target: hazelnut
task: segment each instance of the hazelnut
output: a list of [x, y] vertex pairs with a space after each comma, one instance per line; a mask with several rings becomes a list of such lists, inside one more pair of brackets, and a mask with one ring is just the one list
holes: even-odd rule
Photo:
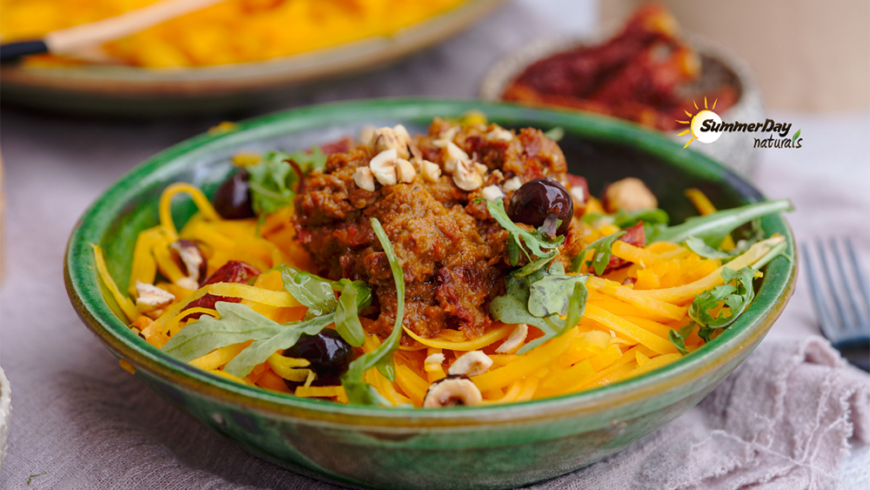
[[432, 384], [429, 388], [424, 398], [423, 408], [437, 408], [460, 405], [470, 406], [479, 405], [482, 401], [482, 396], [479, 390], [474, 383], [464, 376], [447, 376], [447, 377]]
[[188, 277], [184, 277], [175, 281], [175, 284], [178, 286], [191, 291], [195, 291], [199, 288], [199, 284], [195, 281]]
[[448, 158], [458, 160], [467, 161], [471, 160], [468, 154], [451, 141], [449, 141], [445, 147], [447, 151]]
[[447, 129], [442, 131], [439, 135], [439, 139], [442, 140], [452, 141], [455, 137], [458, 132], [459, 132], [460, 128], [459, 126], [452, 126]]
[[136, 301], [137, 309], [142, 313], [149, 312], [169, 305], [176, 297], [167, 291], [150, 284], [137, 281], [136, 284], [137, 297]]
[[443, 353], [437, 353], [429, 356], [425, 359], [424, 364], [424, 370], [428, 372], [437, 372], [441, 371], [441, 367], [445, 360], [445, 357]]
[[470, 162], [470, 158], [466, 152], [461, 149], [451, 141], [447, 141], [444, 147], [447, 154], [444, 160], [444, 170], [450, 173], [454, 172], [457, 166], [461, 162]]
[[495, 350], [496, 353], [505, 354], [514, 352], [520, 348], [524, 343], [528, 333], [528, 328], [527, 324], [518, 324], [507, 339]]
[[482, 191], [482, 196], [488, 201], [493, 202], [500, 198], [504, 199], [506, 196], [505, 194], [498, 185], [492, 185], [485, 187]]
[[358, 136], [359, 144], [367, 146], [372, 145], [374, 137], [375, 127], [371, 125], [366, 125], [361, 128]]
[[629, 211], [633, 211], [645, 209], [653, 209], [658, 207], [657, 199], [647, 186], [639, 179], [633, 177], [629, 177], [608, 185], [604, 192], [603, 203], [605, 210], [609, 213], [614, 213], [620, 210]]
[[505, 191], [514, 191], [520, 188], [523, 184], [522, 180], [518, 175], [504, 182], [503, 187]]
[[585, 192], [583, 188], [578, 186], [579, 187], [572, 187], [570, 191], [572, 198], [575, 203], [581, 203], [581, 204], [585, 202]]
[[194, 290], [198, 289], [199, 282], [205, 278], [207, 267], [207, 262], [196, 243], [190, 240], [180, 239], [171, 244], [169, 247], [177, 252], [187, 275], [186, 280], [183, 285], [181, 281], [176, 281], [178, 285], [185, 288]]
[[410, 137], [403, 126], [398, 126], [399, 132], [394, 128], [387, 127], [376, 129], [373, 136], [373, 146], [375, 150], [380, 153], [391, 149], [397, 151], [397, 157], [406, 159], [410, 157], [410, 153], [407, 146], [410, 142]]
[[506, 129], [499, 127], [497, 127], [492, 130], [486, 134], [485, 139], [491, 141], [504, 141], [508, 142], [512, 140], [514, 136], [512, 132]]
[[466, 161], [457, 161], [453, 176], [453, 180], [457, 187], [466, 191], [472, 191], [481, 187], [485, 181], [479, 168], [474, 162]]
[[397, 151], [394, 149], [389, 149], [381, 152], [374, 157], [369, 163], [369, 167], [373, 175], [378, 182], [383, 185], [395, 185], [397, 182], [397, 174], [396, 169]]
[[375, 189], [374, 177], [372, 172], [369, 167], [357, 167], [354, 173], [353, 178], [356, 185], [362, 189], [373, 192]]
[[412, 139], [409, 133], [403, 125], [399, 124], [395, 126], [394, 125], [393, 129], [397, 136], [407, 144], [409, 145], [412, 143]]
[[485, 373], [493, 363], [493, 360], [481, 351], [470, 351], [461, 356], [452, 364], [448, 370], [449, 375], [458, 375], [473, 376]]
[[421, 169], [423, 178], [428, 181], [433, 182], [437, 182], [441, 175], [441, 168], [435, 163], [429, 161], [423, 160], [421, 163]]
[[415, 177], [417, 172], [412, 164], [408, 160], [402, 159], [396, 159], [396, 171], [397, 177], [399, 182], [408, 183], [412, 182]]

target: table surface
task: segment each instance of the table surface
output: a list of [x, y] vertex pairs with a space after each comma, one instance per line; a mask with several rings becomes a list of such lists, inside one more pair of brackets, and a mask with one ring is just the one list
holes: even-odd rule
[[[125, 461], [123, 442], [155, 446], [153, 465], [168, 469], [165, 474], [212, 482], [211, 488], [262, 488], [272, 484], [251, 481], [250, 476], [267, 463], [251, 458], [247, 468], [221, 468], [221, 455], [240, 450], [171, 409], [165, 403], [120, 370], [114, 357], [82, 326], [65, 297], [61, 267], [65, 243], [80, 213], [105, 189], [139, 162], [167, 147], [208, 129], [227, 117], [206, 117], [182, 120], [110, 122], [34, 114], [3, 107], [0, 140], [6, 171], [2, 282], [0, 286], [0, 361], [13, 387], [13, 420], [7, 458], [0, 476], [0, 488], [23, 488], [30, 474], [47, 473], [34, 479], [33, 487], [55, 485], [67, 488], [116, 488], [122, 480], [146, 487], [165, 484], [158, 475], [138, 471], [140, 461]], [[797, 209], [788, 217], [800, 242], [831, 235], [852, 237], [865, 269], [870, 271], [870, 229], [866, 224], [870, 203], [870, 114], [816, 115], [773, 113], [775, 120], [788, 120], [803, 131], [804, 147], [798, 150], [758, 149], [759, 162], [750, 177], [769, 198], [790, 197]], [[511, 2], [483, 22], [451, 40], [388, 69], [336, 83], [291, 101], [295, 105], [369, 97], [419, 95], [471, 99], [488, 67], [500, 57], [541, 36], [592, 31], [597, 8], [593, 2], [556, 1], [539, 4], [526, 0]], [[801, 278], [793, 299], [768, 338], [800, 338], [819, 332], [805, 278]], [[854, 448], [841, 471], [845, 488], [870, 488], [870, 447]], [[138, 413], [117, 414], [112, 401], [120, 396], [140, 397], [144, 406]], [[161, 430], [185, 431], [187, 443], [171, 445], [161, 435]], [[95, 415], [120, 418], [89, 427], [79, 423]], [[108, 443], [101, 432], [116, 429], [120, 426], [117, 444]], [[299, 488], [321, 487], [320, 483], [302, 478]], [[76, 384], [77, 390], [61, 389]]]

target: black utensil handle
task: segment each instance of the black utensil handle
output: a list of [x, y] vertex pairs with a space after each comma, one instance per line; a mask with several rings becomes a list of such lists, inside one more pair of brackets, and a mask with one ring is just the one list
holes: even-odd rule
[[42, 40], [32, 40], [30, 41], [25, 41], [9, 43], [0, 45], [0, 62], [12, 61], [21, 57], [29, 55], [45, 53], [49, 52], [46, 43]]

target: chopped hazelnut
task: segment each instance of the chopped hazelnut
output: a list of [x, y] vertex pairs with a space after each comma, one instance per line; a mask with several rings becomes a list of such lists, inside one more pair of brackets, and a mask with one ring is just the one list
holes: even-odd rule
[[375, 186], [373, 173], [369, 167], [357, 167], [354, 173], [353, 178], [356, 185], [362, 189], [369, 191], [375, 191]]
[[486, 187], [482, 190], [482, 194], [484, 198], [488, 201], [493, 202], [500, 198], [504, 199], [505, 195], [499, 186], [495, 185], [491, 185]]
[[527, 324], [518, 324], [507, 339], [496, 349], [495, 353], [505, 354], [514, 352], [520, 348], [524, 343], [528, 333], [528, 328]]
[[411, 144], [412, 139], [409, 133], [403, 125], [399, 124], [395, 126], [394, 125], [393, 129], [397, 136], [407, 144]]
[[394, 149], [389, 149], [381, 152], [374, 157], [369, 163], [369, 167], [373, 175], [378, 182], [383, 185], [395, 185], [397, 182], [396, 162], [397, 158], [397, 151]]
[[614, 213], [620, 210], [629, 211], [633, 211], [645, 209], [653, 209], [658, 207], [657, 199], [645, 184], [639, 179], [633, 177], [629, 177], [613, 183], [606, 188], [604, 193], [603, 202], [605, 209], [608, 213]]
[[372, 145], [374, 137], [375, 127], [371, 125], [366, 125], [361, 128], [358, 136], [359, 144], [367, 146]]
[[457, 358], [455, 362], [449, 368], [448, 373], [452, 375], [458, 375], [473, 376], [485, 373], [493, 363], [493, 360], [481, 351], [470, 351]]
[[429, 161], [423, 160], [421, 164], [421, 168], [422, 174], [424, 179], [430, 182], [437, 182], [441, 175], [441, 168], [435, 163]]
[[427, 357], [424, 362], [424, 370], [428, 372], [443, 372], [441, 367], [445, 360], [445, 357], [443, 353], [436, 353]]
[[492, 141], [510, 141], [514, 138], [512, 132], [506, 129], [500, 127], [496, 127], [488, 133], [486, 135], [485, 139]]
[[410, 157], [410, 153], [407, 146], [410, 142], [410, 138], [404, 127], [396, 126], [402, 128], [398, 131], [394, 128], [387, 127], [376, 129], [374, 133], [373, 145], [375, 150], [380, 153], [391, 149], [397, 151], [397, 157], [406, 159]]
[[408, 160], [402, 159], [397, 159], [396, 171], [397, 177], [399, 182], [408, 183], [412, 182], [416, 175], [416, 171], [413, 165]]
[[193, 291], [197, 290], [199, 286], [197, 282], [193, 280], [188, 277], [184, 277], [177, 280], [175, 282], [176, 285], [183, 288], [188, 290]]
[[504, 182], [503, 187], [505, 191], [514, 191], [520, 188], [523, 184], [522, 180], [518, 175]]
[[467, 153], [452, 142], [448, 141], [444, 147], [446, 149], [447, 155], [444, 161], [445, 161], [444, 170], [451, 173], [454, 172], [460, 162], [470, 162], [470, 158]]
[[175, 299], [174, 295], [164, 290], [153, 285], [137, 281], [136, 283], [137, 297], [136, 301], [137, 309], [143, 313], [149, 312], [159, 308], [165, 307]]
[[458, 132], [459, 132], [460, 128], [459, 126], [452, 126], [447, 129], [442, 131], [439, 135], [439, 139], [443, 140], [452, 141], [455, 137]]
[[457, 187], [466, 191], [471, 191], [480, 188], [484, 182], [483, 176], [473, 162], [467, 161], [458, 161], [453, 176], [453, 180]]
[[183, 287], [194, 290], [198, 288], [199, 281], [204, 278], [207, 267], [206, 260], [196, 243], [190, 240], [182, 239], [178, 239], [169, 246], [178, 253], [184, 268], [188, 281], [184, 281], [188, 286], [192, 285], [192, 288], [184, 285], [177, 281], [176, 282]]
[[423, 408], [437, 408], [460, 405], [470, 406], [479, 405], [482, 401], [482, 396], [479, 390], [474, 383], [464, 376], [447, 376], [447, 377], [432, 384], [429, 388], [424, 398]]

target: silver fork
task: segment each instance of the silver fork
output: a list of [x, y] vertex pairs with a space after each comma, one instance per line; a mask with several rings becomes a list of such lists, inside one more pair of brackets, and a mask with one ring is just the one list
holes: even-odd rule
[[[849, 362], [866, 371], [870, 371], [870, 288], [866, 274], [861, 270], [851, 239], [847, 238], [838, 246], [837, 240], [831, 237], [827, 250], [821, 238], [816, 240], [816, 249], [821, 265], [821, 269], [829, 294], [825, 293], [821, 276], [817, 271], [807, 243], [802, 243], [802, 250], [807, 271], [815, 310], [821, 326], [822, 333], [831, 343]], [[836, 285], [831, 265], [832, 260], [837, 270], [840, 281], [839, 290]], [[840, 251], [841, 247], [847, 251], [848, 262]], [[853, 278], [850, 279], [847, 269], [853, 270]]]

